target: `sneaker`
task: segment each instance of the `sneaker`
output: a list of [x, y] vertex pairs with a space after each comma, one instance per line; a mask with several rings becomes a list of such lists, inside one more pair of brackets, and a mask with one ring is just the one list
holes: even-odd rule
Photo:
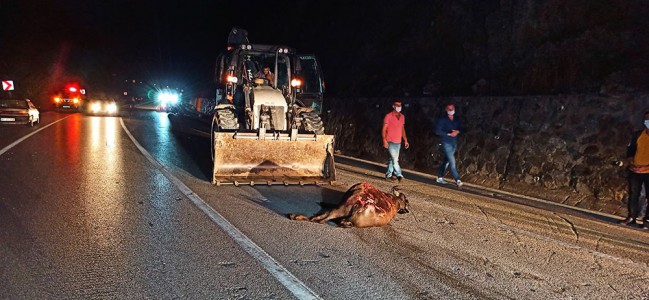
[[446, 184], [449, 183], [442, 178], [443, 177], [438, 177], [436, 180], [437, 183], [442, 184]]
[[644, 219], [643, 221], [643, 225], [640, 228], [644, 230], [649, 230], [649, 219]]
[[397, 179], [393, 176], [391, 177], [386, 177], [385, 180], [391, 182], [397, 181], [395, 180]]
[[401, 183], [403, 179], [403, 176], [398, 176], [400, 177], [397, 177], [398, 182]]
[[458, 187], [462, 187], [463, 186], [463, 182], [459, 180], [457, 180], [456, 183]]

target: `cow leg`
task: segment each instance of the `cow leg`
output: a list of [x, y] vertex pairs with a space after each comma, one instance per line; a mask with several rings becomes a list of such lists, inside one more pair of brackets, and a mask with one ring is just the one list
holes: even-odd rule
[[348, 216], [351, 210], [351, 206], [343, 206], [327, 212], [321, 215], [317, 216], [317, 218], [312, 218], [312, 221], [321, 223], [325, 223], [330, 220]]
[[293, 220], [308, 221], [320, 223], [324, 223], [332, 219], [334, 219], [339, 217], [341, 217], [334, 214], [332, 216], [332, 211], [328, 211], [324, 213], [322, 213], [322, 214], [309, 217], [302, 215], [292, 214], [288, 214], [289, 219]]
[[323, 214], [313, 216], [309, 218], [309, 221], [315, 222], [319, 222], [323, 219], [327, 218], [329, 216], [330, 212], [331, 211], [326, 211], [328, 212], [322, 213]]

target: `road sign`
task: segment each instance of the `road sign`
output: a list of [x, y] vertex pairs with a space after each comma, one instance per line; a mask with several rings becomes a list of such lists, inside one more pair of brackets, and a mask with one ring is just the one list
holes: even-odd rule
[[2, 81], [2, 85], [3, 91], [10, 91], [14, 90], [14, 85], [12, 80], [4, 80], [6, 81]]

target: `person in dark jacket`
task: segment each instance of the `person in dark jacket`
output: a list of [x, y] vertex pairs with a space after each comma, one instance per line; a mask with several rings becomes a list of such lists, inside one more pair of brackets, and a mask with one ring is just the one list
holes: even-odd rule
[[452, 103], [445, 106], [445, 115], [439, 119], [436, 124], [435, 133], [440, 139], [441, 150], [443, 151], [444, 158], [439, 168], [438, 173], [437, 183], [444, 184], [448, 183], [443, 178], [447, 168], [450, 167], [451, 172], [458, 187], [460, 187], [464, 184], [461, 181], [456, 167], [455, 154], [457, 147], [457, 141], [460, 130], [460, 122], [455, 115], [455, 107]]
[[[629, 185], [628, 214], [624, 220], [620, 221], [620, 224], [627, 225], [632, 225], [637, 223], [637, 219], [640, 215], [642, 209], [641, 190], [644, 186], [645, 191], [649, 191], [649, 110], [644, 113], [644, 129], [638, 131], [633, 134], [627, 148], [627, 155], [630, 159], [629, 168], [629, 177], [628, 175]], [[649, 230], [649, 204], [644, 212], [644, 219], [641, 228], [645, 230]]]

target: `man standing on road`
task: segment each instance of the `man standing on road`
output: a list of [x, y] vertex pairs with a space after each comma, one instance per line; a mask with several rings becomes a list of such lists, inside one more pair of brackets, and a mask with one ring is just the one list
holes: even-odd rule
[[443, 152], [444, 158], [439, 168], [438, 173], [437, 183], [444, 184], [448, 183], [443, 178], [448, 166], [450, 166], [451, 172], [455, 180], [458, 187], [461, 187], [463, 184], [459, 178], [458, 172], [456, 168], [455, 154], [457, 147], [457, 137], [460, 132], [460, 123], [454, 115], [455, 113], [455, 107], [452, 103], [445, 106], [445, 114], [437, 122], [435, 130], [435, 134], [440, 137], [441, 149]]
[[405, 128], [405, 116], [401, 113], [402, 105], [401, 100], [395, 100], [393, 103], [393, 110], [384, 117], [382, 132], [383, 146], [387, 150], [390, 157], [387, 167], [386, 178], [388, 180], [392, 180], [395, 175], [400, 183], [403, 178], [402, 172], [398, 161], [402, 138], [403, 139], [405, 148], [408, 149], [409, 145], [406, 135]]
[[[627, 147], [627, 157], [632, 158], [629, 167], [629, 187], [628, 214], [627, 218], [620, 222], [620, 224], [627, 225], [631, 225], [636, 224], [636, 218], [638, 218], [642, 209], [642, 203], [640, 195], [643, 185], [646, 191], [649, 191], [649, 111], [644, 112], [644, 129], [634, 133]], [[649, 230], [649, 204], [644, 213], [644, 220], [641, 228], [645, 230]]]

